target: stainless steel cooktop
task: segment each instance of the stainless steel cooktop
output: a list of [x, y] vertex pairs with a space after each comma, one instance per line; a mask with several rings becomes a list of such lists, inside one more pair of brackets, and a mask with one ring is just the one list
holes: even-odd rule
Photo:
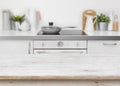
[[55, 34], [45, 34], [41, 32], [43, 31], [40, 31], [36, 34], [39, 35], [87, 35], [84, 31], [80, 30], [61, 30], [59, 33]]

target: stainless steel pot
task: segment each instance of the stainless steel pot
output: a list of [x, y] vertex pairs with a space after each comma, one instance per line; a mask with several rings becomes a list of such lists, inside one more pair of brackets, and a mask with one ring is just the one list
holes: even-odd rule
[[100, 22], [98, 25], [100, 30], [103, 31], [107, 31], [108, 29], [108, 23], [104, 22]]
[[41, 29], [44, 34], [56, 34], [60, 32], [61, 31], [61, 27], [53, 26], [53, 23], [51, 22], [50, 21], [49, 26], [43, 26]]

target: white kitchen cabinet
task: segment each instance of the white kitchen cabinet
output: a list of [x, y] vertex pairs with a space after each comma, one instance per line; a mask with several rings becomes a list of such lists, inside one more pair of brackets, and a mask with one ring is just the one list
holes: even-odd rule
[[4, 55], [11, 54], [27, 54], [31, 52], [29, 50], [30, 46], [28, 41], [20, 40], [1, 40], [0, 43], [0, 54], [6, 54]]
[[92, 40], [94, 41], [91, 40], [89, 41], [88, 42], [88, 54], [104, 54], [102, 55], [107, 54], [120, 54], [120, 41], [110, 40], [111, 41], [107, 40]]

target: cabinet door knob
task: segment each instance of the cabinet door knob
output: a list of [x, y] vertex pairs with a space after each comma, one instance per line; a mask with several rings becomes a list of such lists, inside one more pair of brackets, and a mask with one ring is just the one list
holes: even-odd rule
[[58, 44], [58, 47], [63, 47], [64, 43], [63, 45], [63, 42], [59, 41], [61, 42], [58, 42], [57, 46]]
[[79, 43], [77, 41], [76, 46], [79, 47]]
[[43, 41], [42, 43], [42, 47], [45, 47], [45, 45]]

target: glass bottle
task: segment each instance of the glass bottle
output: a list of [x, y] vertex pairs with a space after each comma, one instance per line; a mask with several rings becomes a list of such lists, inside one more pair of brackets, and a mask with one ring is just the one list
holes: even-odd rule
[[113, 31], [118, 31], [119, 28], [118, 17], [117, 15], [114, 16], [113, 27]]

